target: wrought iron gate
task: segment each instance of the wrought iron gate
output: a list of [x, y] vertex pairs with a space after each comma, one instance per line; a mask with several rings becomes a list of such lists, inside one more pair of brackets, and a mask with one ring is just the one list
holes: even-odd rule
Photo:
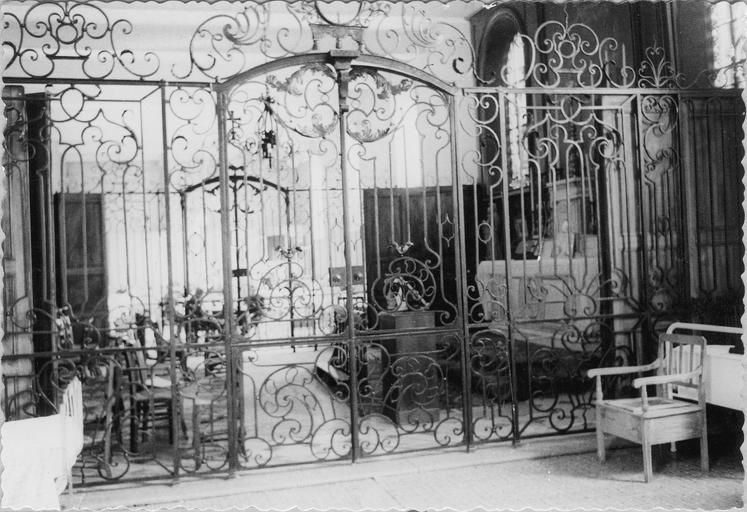
[[241, 462], [247, 466], [360, 456], [456, 444], [462, 441], [461, 388], [461, 320], [458, 289], [458, 259], [453, 156], [451, 87], [411, 67], [394, 61], [362, 57], [355, 52], [341, 51], [288, 59], [232, 78], [218, 88], [225, 151], [221, 166], [224, 238], [231, 241], [232, 251], [224, 253], [225, 303], [237, 304], [236, 333], [226, 348], [237, 367], [239, 401], [243, 403], [239, 420]]
[[[85, 483], [342, 459], [583, 431], [593, 428], [593, 389], [585, 374], [587, 368], [648, 360], [649, 340], [672, 319], [705, 319], [714, 304], [739, 303], [739, 193], [741, 124], [745, 111], [737, 90], [686, 88], [658, 48], [650, 49], [638, 68], [627, 67], [615, 40], [601, 39], [584, 24], [552, 21], [516, 39], [528, 60], [519, 73], [507, 66], [488, 81], [468, 65], [464, 35], [449, 38], [450, 57], [426, 39], [415, 39], [424, 56], [418, 67], [402, 62], [408, 50], [378, 39], [363, 45], [356, 30], [287, 4], [202, 19], [189, 44], [189, 72], [165, 71], [149, 52], [141, 62], [117, 46], [86, 54], [76, 42], [100, 34], [74, 22], [76, 9], [107, 20], [99, 25], [110, 35], [127, 20], [110, 21], [96, 3], [40, 3], [38, 9], [62, 9], [41, 33], [13, 14], [21, 33], [31, 38], [79, 27], [78, 39], [56, 36], [57, 48], [79, 53], [80, 74], [50, 69], [17, 46], [3, 98], [6, 103], [4, 230], [4, 412], [11, 419], [54, 413], [60, 389], [75, 375], [83, 381], [86, 443], [77, 472]], [[249, 21], [281, 8], [312, 33], [309, 48], [287, 49], [278, 28], [276, 45], [254, 38]], [[386, 12], [373, 5], [352, 17], [386, 33]], [[234, 68], [232, 54], [247, 59], [260, 46], [266, 61]], [[337, 46], [325, 52], [316, 45], [331, 33]], [[611, 382], [616, 394], [628, 393], [627, 382]], [[213, 44], [208, 52], [197, 52], [201, 39]]]
[[[715, 148], [738, 147], [745, 107], [734, 91], [684, 89], [660, 48], [650, 48], [640, 69], [613, 68], [603, 72], [602, 44], [584, 46], [583, 25], [547, 23], [531, 39], [520, 36], [533, 55], [552, 55], [550, 67], [539, 60], [517, 75], [504, 68], [502, 87], [465, 89], [457, 111], [468, 112], [462, 130], [480, 141], [471, 167], [463, 166], [465, 218], [466, 331], [472, 371], [480, 389], [467, 385], [473, 394], [470, 422], [475, 442], [535, 436], [592, 429], [594, 392], [585, 375], [588, 368], [626, 364], [641, 364], [656, 356], [650, 352], [658, 333], [677, 318], [706, 318], [723, 323], [738, 322], [740, 311], [726, 308], [718, 319], [700, 304], [706, 301], [702, 278], [717, 297], [739, 296], [738, 274], [732, 268], [740, 258], [736, 235], [741, 218], [738, 194], [702, 181], [721, 172], [719, 180], [738, 182], [740, 150], [722, 152]], [[734, 219], [714, 225], [713, 199]], [[715, 273], [696, 262], [710, 261], [717, 252], [725, 267]], [[629, 382], [611, 382], [611, 393], [632, 393]], [[698, 143], [707, 148], [707, 155], [695, 156]], [[714, 235], [707, 235], [705, 226], [715, 226]]]

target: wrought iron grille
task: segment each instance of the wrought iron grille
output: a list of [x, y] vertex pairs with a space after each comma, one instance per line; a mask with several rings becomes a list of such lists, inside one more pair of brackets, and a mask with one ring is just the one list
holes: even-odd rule
[[[75, 475], [85, 483], [346, 459], [593, 429], [593, 389], [585, 374], [589, 367], [647, 361], [652, 337], [673, 319], [707, 320], [724, 303], [739, 305], [740, 201], [742, 101], [737, 90], [717, 89], [725, 71], [685, 81], [662, 48], [650, 47], [636, 63], [622, 43], [568, 19], [546, 21], [532, 34], [517, 35], [525, 66], [478, 70], [465, 19], [447, 17], [442, 4], [360, 3], [332, 16], [326, 3], [300, 3], [184, 4], [184, 26], [173, 31], [178, 49], [155, 50], [143, 44], [156, 30], [146, 20], [160, 8], [146, 2], [130, 12], [103, 2], [13, 3], [3, 18], [4, 47], [12, 54], [6, 68], [3, 217], [4, 248], [3, 401], [4, 415], [12, 420], [54, 413], [61, 389], [76, 374], [84, 386], [86, 444]], [[628, 393], [628, 382], [616, 381], [609, 393]]]

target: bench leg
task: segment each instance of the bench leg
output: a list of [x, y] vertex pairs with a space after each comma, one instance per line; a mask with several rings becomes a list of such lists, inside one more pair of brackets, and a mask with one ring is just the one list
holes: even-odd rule
[[701, 429], [700, 446], [701, 468], [704, 471], [709, 471], [709, 465], [708, 442], [707, 433], [706, 416], [704, 412], [701, 416]]
[[605, 462], [606, 458], [605, 445], [604, 433], [602, 429], [601, 418], [601, 412], [599, 407], [597, 405], [596, 410], [596, 430], [597, 452], [598, 458], [600, 462]]
[[642, 448], [643, 452], [644, 474], [644, 479], [647, 483], [651, 481], [653, 472], [652, 461], [652, 452], [649, 440], [649, 425], [644, 421], [641, 426]]

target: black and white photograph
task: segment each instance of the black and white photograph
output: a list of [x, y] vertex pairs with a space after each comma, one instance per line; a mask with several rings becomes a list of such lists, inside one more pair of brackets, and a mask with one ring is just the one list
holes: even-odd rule
[[0, 506], [3, 510], [492, 511], [515, 510], [722, 510], [743, 508], [745, 264], [745, 64], [747, 60], [747, 0], [5, 0], [0, 6], [2, 90], [0, 200]]

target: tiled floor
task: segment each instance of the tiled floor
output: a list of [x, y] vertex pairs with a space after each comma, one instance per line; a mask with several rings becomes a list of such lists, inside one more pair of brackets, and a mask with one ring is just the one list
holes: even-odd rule
[[700, 471], [697, 451], [686, 444], [674, 458], [664, 447], [655, 451], [655, 480], [645, 485], [642, 476], [642, 458], [639, 447], [626, 447], [610, 450], [607, 463], [602, 465], [595, 459], [593, 433], [560, 438], [528, 441], [517, 447], [504, 444], [479, 447], [472, 452], [454, 451], [396, 456], [367, 460], [354, 464], [347, 462], [245, 472], [232, 479], [220, 478], [185, 479], [176, 484], [161, 483], [129, 484], [106, 489], [88, 489], [63, 497], [63, 506], [102, 509], [123, 506], [152, 509], [221, 509], [238, 507], [265, 510], [281, 510], [290, 508], [326, 510], [455, 509], [576, 509], [581, 508], [650, 509], [656, 507], [671, 509], [725, 509], [742, 506], [744, 472], [739, 451], [733, 448], [713, 451], [711, 472]]

